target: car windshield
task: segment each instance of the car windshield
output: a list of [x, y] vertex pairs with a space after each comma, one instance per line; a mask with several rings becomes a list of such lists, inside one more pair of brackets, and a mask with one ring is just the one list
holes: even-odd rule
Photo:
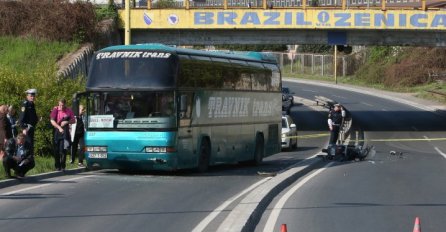
[[290, 93], [289, 88], [282, 88], [282, 93], [287, 94], [289, 94]]

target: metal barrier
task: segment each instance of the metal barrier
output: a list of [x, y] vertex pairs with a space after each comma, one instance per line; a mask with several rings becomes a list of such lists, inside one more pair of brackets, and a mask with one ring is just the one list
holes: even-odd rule
[[[368, 9], [379, 9], [384, 10], [388, 9], [417, 10], [427, 11], [426, 0], [416, 0], [404, 3], [399, 0], [388, 0], [384, 1], [378, 0], [197, 0], [193, 1], [189, 0], [131, 0], [130, 3], [131, 8], [188, 8], [225, 8], [261, 8], [265, 9], [280, 8], [313, 8], [318, 7], [323, 8], [340, 9], [344, 10], [349, 8]], [[120, 8], [125, 8], [125, 0], [114, 0], [113, 3]], [[430, 7], [430, 9], [439, 9]], [[163, 2], [162, 5], [158, 3]]]

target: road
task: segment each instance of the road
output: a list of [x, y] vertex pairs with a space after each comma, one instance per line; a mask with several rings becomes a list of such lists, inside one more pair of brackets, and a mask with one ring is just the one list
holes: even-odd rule
[[[229, 213], [249, 191], [258, 185], [268, 183], [271, 177], [257, 173], [281, 173], [290, 166], [317, 153], [327, 142], [327, 136], [309, 139], [300, 139], [297, 150], [285, 152], [266, 158], [261, 166], [229, 165], [213, 167], [208, 173], [198, 174], [188, 171], [172, 173], [155, 172], [126, 175], [113, 171], [88, 172], [76, 175], [69, 175], [0, 189], [0, 227], [5, 231], [161, 231], [216, 231]], [[413, 143], [391, 141], [376, 143], [377, 155], [365, 162], [351, 163], [336, 163], [314, 175], [297, 191], [292, 193], [275, 224], [274, 232], [281, 223], [287, 223], [289, 231], [369, 231], [376, 229], [383, 231], [405, 231], [412, 226], [414, 217], [420, 216], [423, 227], [435, 231], [446, 226], [438, 219], [444, 216], [446, 203], [444, 199], [445, 189], [440, 183], [445, 183], [445, 159], [437, 153], [434, 147], [444, 152], [446, 148], [443, 141], [437, 141]], [[325, 89], [286, 82], [298, 96], [310, 98], [318, 93], [331, 93], [327, 97], [334, 98], [345, 104], [363, 126], [368, 138], [418, 138], [422, 135], [431, 138], [444, 136], [445, 127], [439, 126], [437, 116], [390, 101], [363, 95]], [[327, 133], [326, 116], [303, 105], [297, 105], [291, 109], [291, 114], [297, 124], [299, 135]], [[288, 188], [273, 200], [256, 230], [262, 231], [275, 204], [287, 193]], [[402, 158], [390, 157], [387, 152], [392, 149], [405, 152]], [[385, 127], [380, 121], [390, 124]]]
[[[255, 167], [244, 165], [228, 165], [213, 167], [208, 173], [200, 174], [189, 171], [170, 173], [161, 172], [141, 173], [126, 175], [113, 171], [88, 172], [76, 175], [70, 175], [44, 180], [37, 183], [28, 183], [6, 188], [0, 189], [0, 228], [5, 231], [65, 231], [142, 231], [162, 231], [166, 232], [189, 231], [214, 231], [218, 228], [229, 212], [246, 193], [250, 186], [256, 186], [270, 179], [269, 175], [259, 175], [258, 173], [274, 174], [320, 151], [320, 147], [326, 143], [327, 138], [321, 138], [299, 141], [299, 146], [297, 150], [283, 152], [265, 159], [261, 166]], [[309, 120], [324, 121], [325, 116], [301, 105], [292, 109], [292, 115], [306, 114]], [[318, 133], [322, 129], [319, 122], [314, 129], [303, 121], [297, 122], [300, 135]]]
[[[375, 146], [377, 153], [363, 162], [337, 162], [327, 163], [325, 167], [315, 170], [284, 191], [270, 203], [255, 231], [280, 231], [281, 225], [286, 224], [288, 231], [306, 231], [310, 232], [327, 231], [412, 231], [415, 218], [419, 217], [423, 231], [444, 231], [446, 227], [446, 184], [446, 140], [435, 141], [428, 138], [446, 138], [446, 126], [445, 119], [435, 114], [393, 101], [358, 93], [318, 86], [292, 83], [288, 83], [288, 87], [302, 97], [312, 99], [318, 94], [338, 101], [351, 111], [356, 129], [364, 132], [367, 143]], [[390, 155], [390, 151], [402, 152], [402, 155]]]

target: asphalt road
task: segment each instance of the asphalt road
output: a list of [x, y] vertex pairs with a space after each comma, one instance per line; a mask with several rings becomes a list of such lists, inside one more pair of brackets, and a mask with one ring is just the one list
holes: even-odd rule
[[[249, 190], [250, 186], [261, 184], [268, 180], [270, 175], [281, 172], [290, 166], [317, 153], [327, 141], [327, 137], [320, 137], [309, 140], [299, 140], [297, 150], [283, 152], [264, 159], [264, 163], [260, 166], [256, 167], [244, 165], [228, 165], [213, 167], [208, 173], [198, 174], [188, 171], [172, 173], [159, 172], [141, 173], [127, 175], [112, 171], [87, 172], [75, 175], [68, 175], [43, 180], [33, 183], [27, 183], [0, 189], [0, 228], [4, 231], [65, 231], [162, 231], [166, 232], [189, 231], [216, 231], [230, 211]], [[319, 133], [326, 129], [320, 124], [325, 121], [325, 116], [302, 105], [297, 105], [291, 109], [291, 113], [298, 125], [299, 135]], [[258, 175], [262, 173], [267, 175]]]
[[[90, 172], [47, 179], [0, 189], [0, 228], [5, 231], [195, 231], [216, 231], [229, 214], [254, 187], [268, 183], [271, 178], [268, 174], [283, 173], [291, 166], [317, 153], [326, 145], [328, 137], [321, 136], [309, 139], [299, 139], [297, 150], [283, 152], [267, 158], [261, 166], [229, 165], [214, 167], [206, 174], [198, 174], [188, 171], [172, 173], [141, 173], [126, 175], [111, 171]], [[314, 175], [296, 192], [291, 194], [272, 231], [277, 231], [281, 223], [287, 223], [289, 231], [406, 231], [412, 227], [415, 215], [420, 216], [423, 227], [435, 231], [445, 226], [439, 218], [444, 217], [446, 203], [444, 199], [445, 159], [435, 151], [435, 147], [444, 152], [446, 148], [443, 141], [408, 143], [404, 141], [376, 142], [377, 154], [365, 162], [351, 163], [334, 163], [326, 169], [318, 169], [308, 175]], [[367, 138], [393, 138], [446, 137], [439, 117], [430, 113], [393, 102], [374, 97], [350, 93], [340, 90], [322, 89], [302, 84], [285, 83], [299, 96], [314, 100], [314, 95], [322, 93], [345, 104], [360, 124], [355, 125], [357, 130], [365, 131]], [[296, 105], [290, 112], [297, 125], [300, 136], [327, 133], [325, 112], [321, 113], [302, 105]], [[285, 190], [273, 200], [256, 230], [262, 231], [274, 206], [289, 191]], [[402, 157], [390, 157], [387, 152], [392, 149], [404, 152]]]
[[[289, 231], [333, 232], [340, 231], [412, 231], [415, 218], [419, 217], [423, 231], [444, 231], [446, 227], [446, 184], [446, 127], [445, 118], [433, 113], [391, 100], [335, 88], [330, 88], [299, 83], [285, 83], [296, 95], [313, 100], [316, 95], [328, 97], [341, 103], [352, 112], [355, 129], [364, 133], [367, 143], [376, 147], [376, 154], [361, 162], [327, 162], [326, 167], [315, 170], [284, 191], [270, 203], [255, 231], [279, 231], [283, 223]], [[390, 151], [402, 152], [402, 155], [390, 155]], [[443, 140], [426, 140], [430, 138], [443, 138]]]

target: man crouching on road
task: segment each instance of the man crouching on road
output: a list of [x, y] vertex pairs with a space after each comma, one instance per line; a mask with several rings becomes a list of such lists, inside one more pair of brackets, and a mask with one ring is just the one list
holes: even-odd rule
[[15, 171], [16, 176], [19, 178], [23, 178], [28, 171], [34, 168], [35, 164], [33, 155], [31, 151], [31, 144], [26, 140], [26, 136], [20, 132], [16, 138], [12, 138], [7, 141], [5, 151], [6, 155], [3, 158], [3, 164], [6, 174], [6, 178], [11, 178], [11, 168]]

